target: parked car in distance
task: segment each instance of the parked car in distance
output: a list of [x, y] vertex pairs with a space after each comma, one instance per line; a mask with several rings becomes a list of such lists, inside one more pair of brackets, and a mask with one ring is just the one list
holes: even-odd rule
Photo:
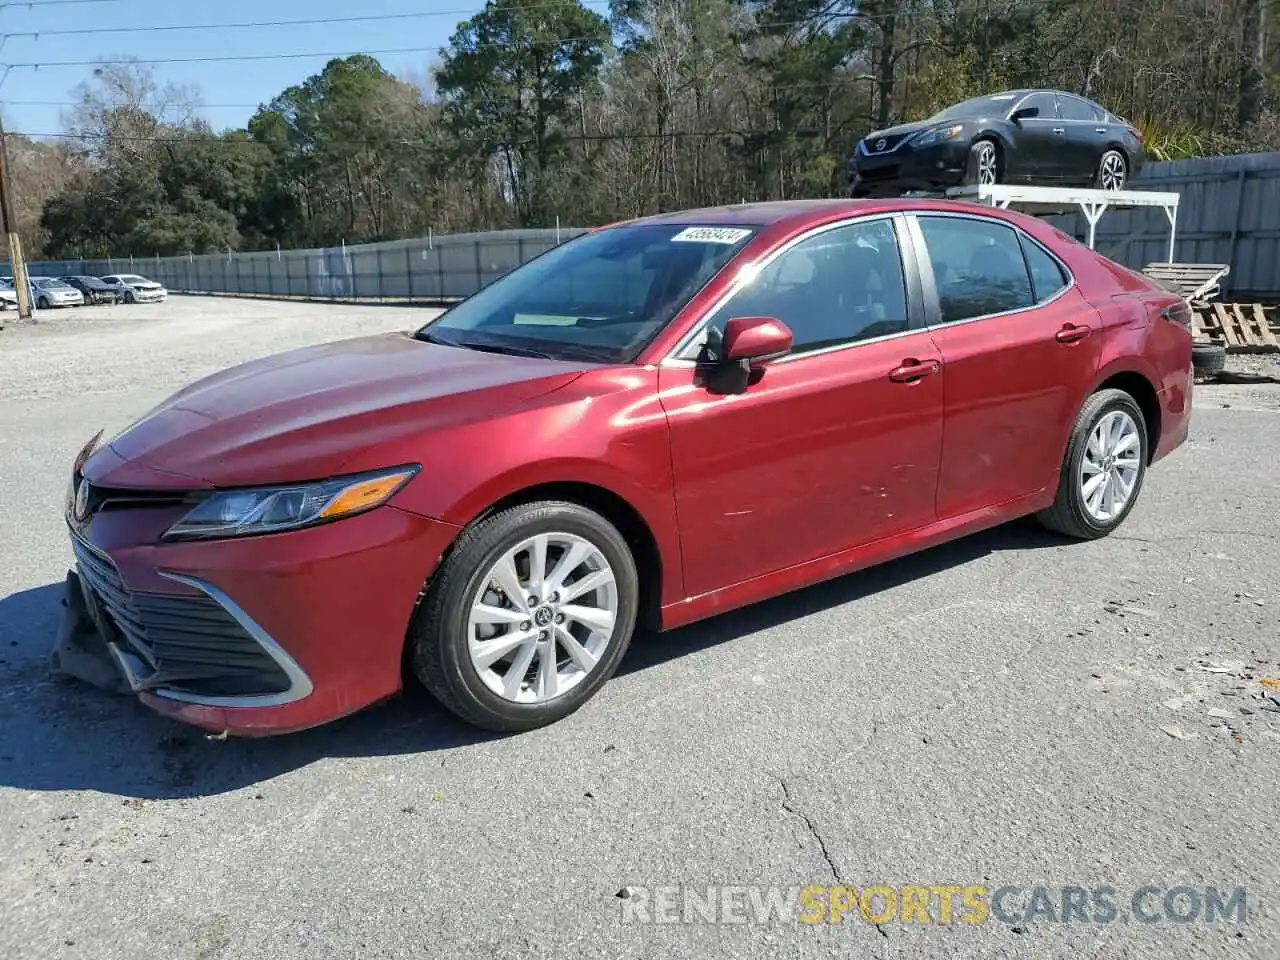
[[924, 120], [873, 132], [857, 142], [847, 166], [852, 196], [897, 196], [909, 191], [937, 192], [959, 185], [1025, 184], [1089, 187], [1112, 191], [1123, 189], [1142, 169], [1146, 159], [1140, 130], [1093, 102], [1072, 94], [1051, 90], [1015, 90], [967, 100]]
[[102, 282], [114, 290], [119, 291], [120, 299], [126, 303], [164, 301], [167, 297], [167, 291], [163, 285], [136, 274], [125, 274], [123, 275], [109, 275], [101, 278]]
[[108, 284], [99, 278], [90, 276], [67, 276], [62, 279], [68, 284], [79, 290], [84, 297], [86, 303], [94, 304], [103, 303], [117, 303], [121, 299], [123, 290], [119, 287]]
[[1183, 300], [1030, 216], [946, 199], [759, 203], [669, 214], [596, 229], [521, 266], [417, 330], [312, 346], [248, 362], [186, 386], [107, 444], [94, 437], [75, 458], [65, 512], [79, 575], [69, 579], [66, 636], [92, 636], [149, 707], [213, 731], [256, 735], [317, 725], [397, 694], [407, 671], [459, 716], [488, 729], [518, 732], [552, 722], [580, 708], [618, 668], [638, 622], [666, 630], [1030, 514], [1069, 538], [1101, 538], [1120, 527], [1140, 495], [1148, 468], [1185, 441], [1192, 407], [1191, 316]]
[[0, 278], [0, 310], [17, 308], [17, 294], [11, 282], [7, 284]]
[[30, 282], [33, 289], [33, 298], [38, 309], [49, 309], [57, 307], [82, 306], [85, 301], [81, 291], [57, 278], [43, 277], [31, 277]]

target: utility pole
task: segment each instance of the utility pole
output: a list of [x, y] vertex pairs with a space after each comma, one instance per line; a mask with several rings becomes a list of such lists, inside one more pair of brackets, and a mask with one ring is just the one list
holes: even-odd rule
[[17, 230], [16, 213], [13, 200], [9, 162], [7, 157], [6, 140], [2, 120], [0, 120], [0, 225], [7, 236], [10, 262], [17, 299], [19, 320], [31, 320], [32, 310], [26, 269], [22, 254], [20, 239]]

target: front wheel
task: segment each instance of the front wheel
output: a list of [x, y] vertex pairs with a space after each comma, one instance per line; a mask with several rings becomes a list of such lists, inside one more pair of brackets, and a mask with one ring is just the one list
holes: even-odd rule
[[1090, 396], [1077, 417], [1063, 463], [1056, 500], [1050, 508], [1037, 515], [1040, 522], [1051, 530], [1077, 539], [1095, 539], [1107, 535], [1120, 526], [1134, 505], [1141, 489], [1149, 457], [1149, 444], [1144, 415], [1131, 395], [1119, 389], [1105, 389]]
[[1098, 168], [1095, 177], [1095, 186], [1106, 191], [1116, 191], [1123, 190], [1127, 182], [1127, 160], [1124, 154], [1116, 150], [1107, 150], [1100, 159]]
[[502, 733], [528, 730], [557, 721], [581, 707], [615, 672], [630, 642], [638, 607], [639, 588], [636, 564], [624, 538], [602, 515], [568, 502], [546, 501], [517, 506], [488, 517], [464, 532], [433, 581], [414, 619], [408, 639], [410, 661], [417, 678], [444, 706], [473, 725]]
[[126, 291], [123, 296], [123, 299], [126, 304], [132, 304], [136, 302], [136, 297], [132, 291]]
[[41, 297], [37, 301], [37, 308], [41, 310], [46, 310], [50, 309], [50, 303], [47, 298]]
[[964, 185], [994, 185], [1000, 182], [999, 155], [995, 142], [983, 139], [976, 142], [970, 148], [964, 179]]

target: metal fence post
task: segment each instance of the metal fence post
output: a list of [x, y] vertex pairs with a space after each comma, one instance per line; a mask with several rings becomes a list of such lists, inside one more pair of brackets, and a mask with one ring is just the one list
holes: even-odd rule
[[406, 243], [405, 250], [405, 260], [406, 278], [408, 297], [410, 303], [414, 303], [414, 289], [411, 247]]
[[[1244, 206], [1244, 197], [1246, 190], [1247, 168], [1242, 166], [1238, 171], [1236, 180], [1237, 184], [1235, 210], [1229, 243], [1227, 264], [1231, 265], [1235, 264]], [[1228, 291], [1234, 287], [1236, 274], [1234, 269], [1227, 276], [1225, 285]]]
[[473, 238], [474, 261], [475, 273], [475, 284], [472, 293], [479, 291], [482, 287], [483, 283], [483, 275], [481, 251], [481, 242], [479, 238]]

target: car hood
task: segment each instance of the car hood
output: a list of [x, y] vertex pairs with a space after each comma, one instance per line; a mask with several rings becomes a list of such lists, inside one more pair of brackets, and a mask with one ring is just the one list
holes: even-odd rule
[[881, 138], [889, 139], [902, 136], [902, 135], [915, 133], [939, 124], [923, 121], [903, 124], [884, 129], [871, 132], [861, 139], [865, 142], [873, 142]]
[[85, 474], [102, 486], [139, 487], [137, 465], [157, 471], [152, 482], [163, 490], [187, 480], [214, 487], [288, 483], [325, 478], [342, 472], [344, 464], [380, 445], [422, 436], [430, 431], [508, 413], [524, 402], [568, 384], [592, 365], [501, 355], [426, 343], [399, 332], [336, 342], [281, 353], [233, 367], [195, 382], [167, 399], [117, 437], [85, 464]]

